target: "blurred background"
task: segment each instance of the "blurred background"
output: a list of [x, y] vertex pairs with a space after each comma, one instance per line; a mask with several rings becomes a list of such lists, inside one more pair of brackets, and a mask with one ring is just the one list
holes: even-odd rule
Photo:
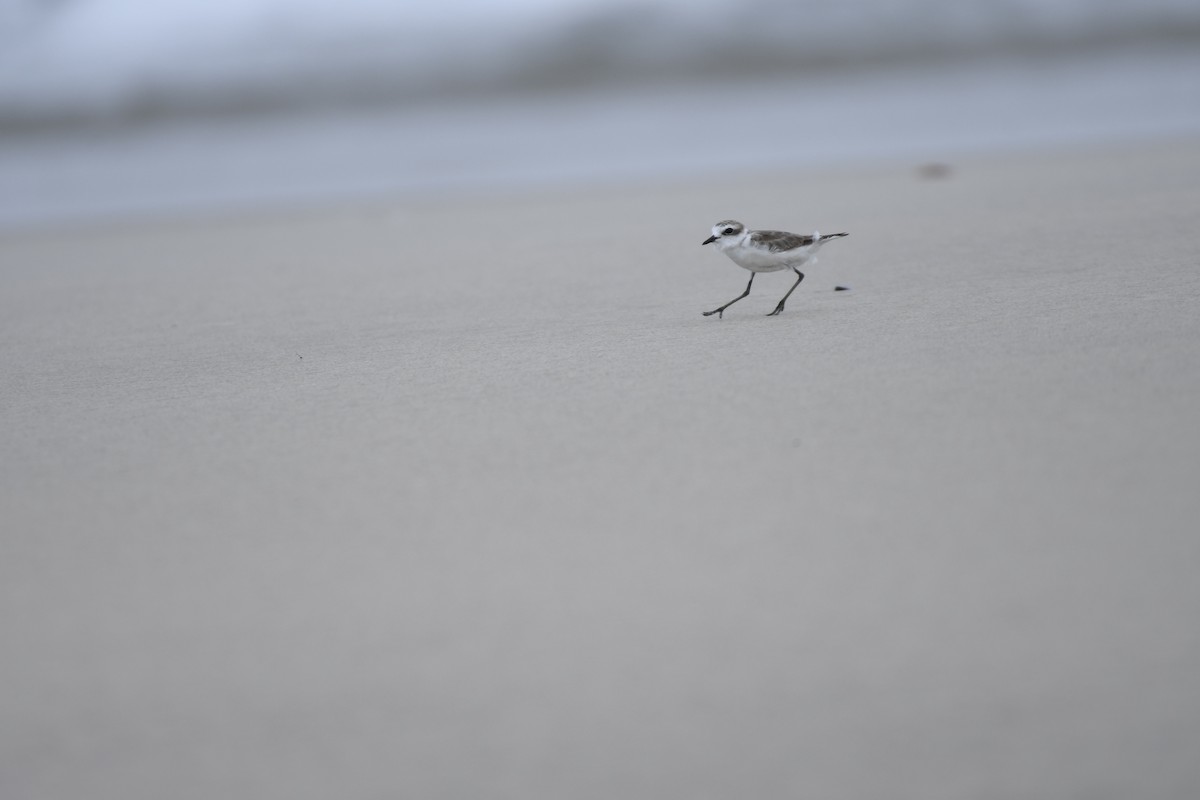
[[943, 161], [965, 151], [1190, 133], [1200, 130], [1200, 5], [1192, 0], [602, 0], [455, 0], [439, 3], [380, 0], [210, 0], [200, 4], [155, 0], [0, 0], [0, 227], [19, 227], [127, 216], [327, 202], [413, 191], [506, 189], [518, 185], [572, 183], [891, 158]]

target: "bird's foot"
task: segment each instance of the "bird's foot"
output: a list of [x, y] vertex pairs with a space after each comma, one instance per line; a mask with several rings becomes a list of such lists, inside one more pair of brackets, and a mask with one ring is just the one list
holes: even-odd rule
[[702, 312], [702, 316], [710, 316], [713, 314], [718, 314], [719, 319], [723, 319], [723, 312], [724, 308], [720, 308], [712, 311]]

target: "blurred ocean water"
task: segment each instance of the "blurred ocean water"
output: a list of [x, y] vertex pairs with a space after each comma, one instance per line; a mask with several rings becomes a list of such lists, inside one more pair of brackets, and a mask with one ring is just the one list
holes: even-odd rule
[[191, 3], [156, 0], [5, 0], [0, 6], [0, 124], [8, 127], [131, 115], [208, 112], [300, 103], [385, 101], [587, 85], [626, 85], [655, 80], [695, 80], [730, 74], [792, 73], [985, 55], [1059, 53], [1130, 43], [1200, 42], [1200, 3], [1190, 0], [855, 0], [848, 2], [776, 0], [456, 0], [439, 4], [377, 0], [213, 0]]
[[862, 0], [834, 4], [812, 0], [504, 0], [457, 0], [441, 3], [370, 0], [212, 0], [200, 4], [154, 0], [2, 0], [0, 10], [0, 122], [4, 127], [186, 111], [220, 111], [320, 102], [391, 102], [421, 98], [599, 85], [624, 85], [652, 80], [694, 80], [734, 74], [792, 73], [1005, 54], [1061, 53], [1121, 44], [1200, 41], [1200, 4], [1192, 0]]
[[222, 0], [189, 4], [135, 0], [0, 0], [0, 225], [269, 203], [318, 201], [339, 195], [689, 172], [722, 148], [729, 168], [895, 155], [936, 157], [954, 149], [1199, 131], [1200, 4], [1192, 0], [857, 0], [845, 3], [777, 0], [652, 0], [617, 2], [594, 0], [463, 0], [441, 4], [356, 0]]

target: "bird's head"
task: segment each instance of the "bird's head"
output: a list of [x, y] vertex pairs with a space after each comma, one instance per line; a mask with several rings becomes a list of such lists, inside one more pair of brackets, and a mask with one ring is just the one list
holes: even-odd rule
[[712, 229], [712, 235], [701, 244], [706, 245], [712, 243], [726, 241], [731, 242], [735, 241], [741, 237], [745, 230], [744, 226], [739, 222], [732, 220], [725, 220], [715, 224]]

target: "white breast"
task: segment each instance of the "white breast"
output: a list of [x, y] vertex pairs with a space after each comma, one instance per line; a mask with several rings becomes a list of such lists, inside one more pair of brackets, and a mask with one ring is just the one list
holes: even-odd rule
[[747, 236], [736, 242], [718, 242], [723, 252], [740, 267], [756, 272], [771, 272], [801, 266], [812, 256], [816, 248], [815, 246], [797, 248], [783, 252], [772, 252], [764, 248], [756, 247], [750, 244]]

